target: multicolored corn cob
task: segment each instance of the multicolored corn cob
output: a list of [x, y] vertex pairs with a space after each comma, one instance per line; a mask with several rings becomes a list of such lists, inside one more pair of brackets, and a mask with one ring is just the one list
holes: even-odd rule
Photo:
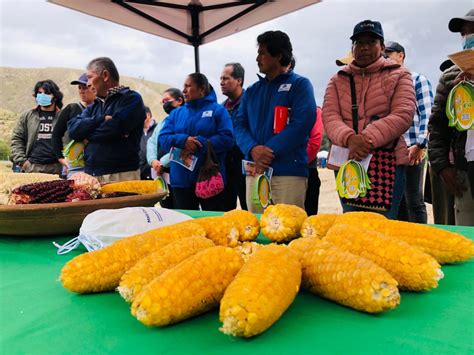
[[320, 214], [314, 215], [309, 217], [303, 222], [300, 233], [302, 237], [317, 237], [321, 238], [325, 236], [327, 232], [332, 226], [340, 215], [338, 214]]
[[13, 189], [19, 186], [32, 183], [50, 181], [56, 180], [60, 180], [58, 175], [39, 173], [32, 173], [22, 174], [10, 172], [0, 173], [0, 205], [5, 205], [8, 203], [9, 197]]
[[101, 189], [102, 193], [122, 192], [126, 192], [142, 194], [155, 194], [161, 191], [161, 186], [158, 180], [133, 180], [131, 181], [127, 181], [110, 183], [103, 185]]
[[217, 245], [228, 246], [233, 247], [238, 245], [239, 239], [239, 233], [238, 229], [236, 225], [231, 218], [229, 218], [222, 216], [218, 216], [214, 217], [210, 217], [198, 218], [193, 221], [200, 225], [206, 232], [206, 237], [210, 239]]
[[125, 272], [135, 265], [138, 260], [178, 239], [194, 236], [205, 237], [205, 231], [197, 224], [192, 221], [188, 221], [156, 229], [140, 234], [122, 239], [105, 248], [87, 253], [82, 254], [69, 261], [63, 268], [60, 277], [64, 287], [72, 292], [85, 293], [109, 291], [113, 291], [119, 284], [121, 278]]
[[22, 185], [14, 189], [11, 194], [9, 204], [32, 204], [47, 203], [64, 202], [66, 198], [73, 190], [73, 181], [67, 180], [52, 180], [54, 181], [39, 182], [30, 184]]
[[118, 290], [121, 296], [128, 302], [132, 302], [138, 293], [149, 283], [155, 278], [167, 270], [189, 257], [207, 248], [214, 246], [214, 244], [210, 239], [199, 236], [184, 238], [176, 240], [155, 252], [149, 254], [140, 260], [122, 276]]
[[378, 313], [395, 308], [400, 302], [400, 296], [397, 286], [397, 281], [384, 269], [371, 261], [348, 252], [343, 251], [335, 246], [316, 237], [295, 239], [289, 244], [289, 248], [299, 253], [302, 266], [302, 286], [306, 289], [315, 294], [354, 309], [370, 313]]
[[302, 224], [307, 217], [306, 211], [296, 205], [282, 204], [277, 204], [275, 205], [271, 205], [266, 208], [260, 220], [260, 224], [262, 232], [269, 240], [276, 242], [286, 242], [299, 237]]
[[474, 256], [474, 242], [458, 233], [456, 233], [421, 224], [400, 221], [386, 220], [362, 220], [357, 218], [353, 218], [344, 222], [351, 225], [356, 225], [383, 233], [388, 236], [394, 237], [412, 245], [433, 256], [440, 264], [460, 262], [468, 260]]
[[100, 194], [101, 190], [101, 185], [97, 178], [83, 172], [79, 172], [72, 175], [69, 179], [74, 181], [74, 190], [81, 190], [87, 192], [93, 199], [97, 198]]
[[255, 240], [258, 236], [260, 232], [260, 225], [258, 220], [256, 216], [252, 213], [248, 211], [236, 209], [228, 212], [225, 212], [223, 216], [232, 220], [239, 232], [239, 241], [244, 242], [251, 241]]
[[149, 326], [163, 326], [181, 321], [205, 312], [218, 306], [225, 290], [243, 265], [243, 261], [239, 253], [230, 247], [216, 246], [201, 251], [166, 271], [146, 286], [136, 297], [132, 305], [132, 313], [142, 323]]
[[341, 249], [363, 257], [372, 261], [385, 269], [396, 279], [399, 284], [400, 289], [415, 291], [425, 291], [438, 287], [438, 282], [444, 275], [439, 264], [433, 257], [410, 245], [398, 239], [373, 231], [353, 225], [337, 224], [331, 228], [323, 239], [335, 245]]
[[258, 250], [242, 268], [226, 290], [222, 299], [220, 309], [220, 320], [223, 324], [220, 330], [225, 334], [242, 337], [251, 337], [262, 333], [276, 322], [290, 305], [298, 292], [301, 280], [301, 266], [296, 254], [285, 246], [279, 245], [267, 245]]

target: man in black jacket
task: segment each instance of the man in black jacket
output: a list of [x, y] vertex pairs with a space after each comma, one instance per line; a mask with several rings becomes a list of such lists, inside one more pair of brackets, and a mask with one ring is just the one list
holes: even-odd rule
[[[459, 131], [454, 127], [449, 127], [446, 112], [447, 97], [454, 86], [464, 79], [472, 82], [474, 78], [463, 72], [455, 65], [444, 71], [440, 78], [428, 127], [429, 131], [429, 141], [428, 148], [430, 164], [435, 173], [440, 175], [446, 188], [455, 197], [455, 225], [469, 225], [474, 226], [474, 200], [471, 194], [472, 187], [469, 181], [467, 172], [468, 164], [465, 155], [467, 131]], [[461, 33], [466, 49], [474, 47], [474, 10], [470, 10], [465, 17], [451, 19], [449, 23], [449, 31]], [[449, 158], [452, 153], [452, 159]]]
[[119, 74], [111, 58], [100, 57], [91, 61], [87, 67], [88, 84], [95, 88], [98, 97], [93, 104], [86, 108], [81, 115], [67, 122], [70, 137], [76, 140], [87, 140], [84, 156], [85, 166], [85, 172], [95, 176], [102, 182], [140, 180], [139, 161], [140, 140], [143, 133], [143, 126], [146, 116], [144, 104], [140, 94], [126, 87], [119, 84]]

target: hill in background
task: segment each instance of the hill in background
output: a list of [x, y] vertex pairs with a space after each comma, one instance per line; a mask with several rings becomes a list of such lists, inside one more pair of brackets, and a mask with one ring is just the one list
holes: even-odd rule
[[[64, 95], [63, 103], [65, 107], [69, 103], [78, 101], [78, 95], [77, 86], [70, 85], [70, 82], [77, 79], [85, 70], [62, 68], [20, 68], [0, 67], [0, 141], [6, 142], [9, 145], [12, 130], [19, 115], [35, 106], [35, 102], [32, 95], [34, 86], [39, 80], [51, 79], [58, 85]], [[165, 114], [160, 103], [163, 93], [170, 86], [165, 84], [157, 83], [141, 79], [122, 76], [120, 81], [123, 85], [128, 86], [132, 89], [140, 92], [146, 105], [150, 107], [155, 120], [159, 121], [165, 117]]]

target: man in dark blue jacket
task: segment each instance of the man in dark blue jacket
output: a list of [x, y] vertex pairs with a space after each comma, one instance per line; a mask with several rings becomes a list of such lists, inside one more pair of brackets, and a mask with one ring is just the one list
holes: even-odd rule
[[[258, 54], [256, 59], [260, 71], [266, 77], [259, 77], [259, 81], [248, 88], [244, 94], [235, 122], [235, 134], [237, 143], [245, 156], [256, 163], [257, 173], [261, 173], [269, 167], [273, 167], [273, 175], [271, 179], [272, 198], [274, 203], [282, 203], [293, 204], [304, 208], [308, 172], [306, 147], [310, 131], [315, 122], [316, 104], [312, 85], [309, 80], [296, 74], [288, 68], [293, 56], [291, 43], [289, 37], [281, 31], [269, 31], [258, 36]], [[255, 205], [252, 196], [255, 192], [255, 185], [257, 180], [255, 176], [247, 176], [246, 180], [247, 196], [247, 206], [251, 212], [262, 212], [261, 208]], [[284, 118], [283, 127], [277, 134], [274, 130], [274, 118], [277, 114]]]
[[76, 140], [83, 140], [87, 141], [84, 154], [85, 172], [95, 176], [102, 182], [140, 180], [139, 163], [140, 140], [143, 133], [143, 126], [146, 115], [142, 97], [136, 92], [119, 84], [119, 74], [111, 58], [101, 57], [93, 60], [87, 66], [88, 85], [95, 88], [98, 98], [79, 115], [68, 122], [68, 129], [70, 137]]
[[[243, 210], [247, 210], [245, 185], [246, 185], [245, 177], [242, 173], [242, 160], [244, 156], [235, 141], [233, 147], [226, 157], [226, 162], [227, 184], [225, 189], [226, 201], [226, 210], [231, 210], [237, 208], [237, 196], [240, 202], [240, 205]], [[235, 121], [241, 101], [243, 95], [245, 91], [243, 87], [245, 71], [240, 63], [229, 63], [225, 65], [220, 78], [220, 83], [222, 94], [228, 97], [222, 104], [227, 110], [233, 122]]]

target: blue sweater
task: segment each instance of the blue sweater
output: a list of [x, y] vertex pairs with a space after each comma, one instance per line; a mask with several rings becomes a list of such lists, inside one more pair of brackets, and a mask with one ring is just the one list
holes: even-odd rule
[[[243, 97], [234, 124], [237, 143], [244, 155], [250, 160], [250, 150], [257, 145], [265, 145], [274, 151], [275, 158], [271, 165], [274, 170], [272, 175], [279, 176], [308, 176], [306, 145], [310, 132], [315, 122], [316, 112], [316, 104], [312, 85], [307, 79], [289, 71], [288, 73], [280, 75], [271, 81], [259, 76], [260, 80], [249, 87]], [[284, 106], [290, 109], [290, 117], [288, 125], [278, 134], [273, 134], [274, 106]]]
[[[143, 126], [146, 115], [144, 105], [140, 94], [127, 88], [123, 88], [120, 92], [106, 98], [106, 100], [96, 99], [94, 103], [86, 108], [81, 114], [69, 120], [68, 125], [69, 136], [74, 139], [80, 141], [87, 139], [88, 143], [85, 147], [84, 157], [85, 163], [85, 172], [95, 176], [135, 170], [139, 168], [139, 158], [140, 140], [143, 133]], [[105, 115], [112, 115], [112, 120], [105, 121]]]
[[200, 168], [204, 161], [207, 151], [207, 140], [210, 140], [219, 161], [220, 171], [225, 181], [226, 178], [224, 161], [226, 153], [232, 149], [234, 137], [233, 132], [232, 122], [226, 109], [221, 105], [217, 103], [215, 93], [213, 90], [206, 97], [186, 103], [185, 105], [172, 111], [166, 120], [164, 125], [159, 134], [159, 144], [161, 149], [168, 151], [173, 147], [184, 148], [187, 138], [196, 136], [202, 145], [201, 149], [194, 154], [199, 158], [194, 170], [190, 171], [177, 163], [171, 161], [170, 170], [170, 181], [172, 187], [183, 188], [192, 188], [195, 186]]

